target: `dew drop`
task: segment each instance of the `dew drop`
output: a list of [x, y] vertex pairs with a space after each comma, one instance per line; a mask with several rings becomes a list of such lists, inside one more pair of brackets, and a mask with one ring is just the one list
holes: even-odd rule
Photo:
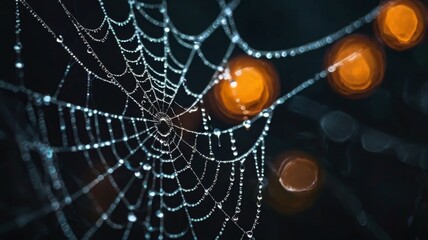
[[235, 213], [240, 213], [241, 211], [240, 207], [237, 206], [235, 209]]
[[22, 62], [16, 62], [15, 65], [16, 68], [21, 69], [25, 66], [24, 65]]
[[143, 169], [146, 171], [152, 170], [150, 169], [152, 168], [150, 164], [146, 163], [143, 165]]
[[58, 43], [62, 43], [63, 42], [63, 38], [62, 35], [59, 35], [56, 40]]
[[46, 103], [49, 103], [51, 101], [51, 97], [48, 95], [47, 95], [43, 97], [43, 101]]
[[133, 222], [134, 222], [138, 219], [137, 218], [134, 213], [130, 212], [128, 215], [128, 221]]
[[87, 52], [88, 54], [92, 54], [93, 53], [93, 49], [89, 47], [88, 46]]
[[218, 138], [221, 134], [221, 133], [220, 129], [216, 128], [213, 130], [213, 134], [217, 136]]
[[245, 170], [245, 165], [243, 164], [241, 164], [240, 169], [241, 172], [244, 172]]
[[156, 216], [159, 218], [163, 218], [164, 217], [164, 213], [162, 211], [158, 210], [156, 213]]
[[253, 232], [251, 231], [247, 231], [246, 234], [248, 238], [252, 238], [253, 234]]
[[230, 87], [232, 88], [236, 88], [238, 84], [235, 80], [231, 80], [230, 83]]
[[271, 115], [271, 111], [267, 109], [265, 110], [264, 110], [262, 114], [264, 118], [265, 117], [267, 118]]
[[17, 44], [14, 46], [14, 50], [18, 52], [19, 51], [20, 51], [22, 47], [21, 48], [21, 44]]
[[251, 127], [251, 121], [250, 120], [246, 120], [243, 122], [243, 126], [248, 129]]

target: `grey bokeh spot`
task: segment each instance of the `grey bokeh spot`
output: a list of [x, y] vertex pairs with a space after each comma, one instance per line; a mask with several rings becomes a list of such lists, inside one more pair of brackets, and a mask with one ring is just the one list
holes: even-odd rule
[[358, 127], [358, 124], [348, 115], [342, 112], [338, 111], [327, 113], [327, 114], [321, 118], [320, 123], [322, 129], [329, 138], [334, 141], [339, 142], [343, 142], [347, 140], [354, 134]]

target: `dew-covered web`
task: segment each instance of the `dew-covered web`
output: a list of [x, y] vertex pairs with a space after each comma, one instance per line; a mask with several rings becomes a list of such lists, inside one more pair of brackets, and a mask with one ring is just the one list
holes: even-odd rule
[[[50, 215], [54, 216], [64, 236], [71, 239], [89, 239], [107, 230], [124, 240], [137, 235], [147, 239], [180, 238], [219, 238], [229, 231], [237, 231], [242, 238], [251, 238], [260, 218], [264, 174], [265, 142], [274, 110], [288, 99], [327, 76], [328, 69], [319, 72], [287, 92], [259, 114], [234, 125], [217, 124], [203, 102], [210, 89], [222, 80], [221, 75], [227, 73], [229, 58], [238, 51], [257, 58], [277, 59], [298, 55], [323, 47], [352, 32], [373, 19], [377, 13], [377, 8], [336, 32], [315, 41], [292, 48], [276, 50], [258, 50], [251, 47], [240, 35], [234, 21], [234, 12], [240, 1], [218, 0], [219, 11], [217, 16], [205, 30], [196, 35], [184, 34], [169, 17], [167, 0], [157, 4], [128, 0], [128, 7], [120, 10], [128, 17], [113, 17], [107, 4], [100, 0], [91, 7], [103, 17], [95, 17], [91, 21], [76, 14], [68, 1], [51, 1], [71, 28], [66, 33], [51, 27], [53, 20], [45, 18], [46, 13], [25, 0], [16, 0], [16, 59], [17, 83], [0, 82], [0, 87], [26, 97], [25, 111], [32, 129], [18, 135], [17, 140], [23, 161], [34, 189], [41, 195], [45, 203], [43, 207], [18, 214], [11, 220], [1, 224], [2, 232], [24, 226], [40, 218]], [[49, 92], [41, 93], [33, 87], [36, 80], [24, 78], [24, 69], [28, 66], [21, 54], [27, 46], [22, 44], [21, 37], [25, 29], [22, 25], [23, 14], [30, 16], [68, 56], [69, 62]], [[204, 53], [206, 43], [214, 34], [222, 34], [227, 41], [216, 60]], [[196, 61], [211, 76], [207, 79], [193, 79], [191, 71]], [[102, 104], [93, 102], [95, 94], [107, 90], [103, 100], [114, 105], [111, 112]], [[239, 135], [252, 135], [251, 144], [243, 145], [239, 140]], [[252, 206], [242, 206], [246, 194], [255, 199]], [[245, 193], [242, 186], [254, 182], [254, 192]], [[106, 52], [115, 52], [115, 59], [105, 59]], [[195, 81], [203, 82], [204, 86], [198, 90], [193, 87]], [[203, 229], [209, 229], [215, 234], [207, 236]], [[66, 36], [75, 36], [74, 41]]]

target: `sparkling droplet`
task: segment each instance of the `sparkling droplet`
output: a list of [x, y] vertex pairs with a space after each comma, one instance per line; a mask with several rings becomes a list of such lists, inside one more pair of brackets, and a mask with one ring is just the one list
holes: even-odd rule
[[22, 69], [24, 66], [25, 65], [21, 62], [16, 62], [15, 67], [19, 69]]
[[63, 42], [63, 38], [62, 35], [59, 35], [56, 40], [58, 43], [62, 43]]
[[240, 213], [241, 211], [240, 207], [237, 206], [235, 209], [235, 213]]
[[128, 215], [128, 221], [133, 222], [134, 222], [138, 219], [137, 218], [134, 213], [130, 212]]
[[253, 234], [254, 233], [250, 230], [251, 231], [247, 231], [246, 234], [248, 238], [252, 238]]
[[238, 216], [234, 215], [232, 218], [232, 222], [233, 221], [235, 222], [239, 220]]
[[143, 165], [143, 169], [146, 171], [148, 171], [152, 168], [150, 164], [147, 163]]
[[88, 54], [92, 54], [93, 53], [93, 49], [89, 47], [88, 46], [87, 52]]
[[218, 138], [221, 134], [221, 133], [220, 129], [216, 128], [213, 130], [213, 134], [217, 136]]
[[20, 51], [22, 47], [21, 44], [16, 44], [14, 47], [15, 52], [16, 51]]
[[162, 211], [158, 210], [156, 213], [156, 216], [159, 218], [163, 218], [164, 217], [164, 213]]
[[230, 83], [230, 87], [232, 88], [236, 88], [238, 84], [235, 80], [231, 80]]
[[236, 41], [237, 43], [239, 39], [239, 35], [235, 34], [232, 38], [232, 42], [236, 43]]
[[43, 97], [43, 101], [46, 103], [49, 103], [51, 101], [51, 97], [48, 95], [47, 95]]
[[232, 14], [232, 9], [228, 7], [224, 9], [224, 11], [227, 16], [231, 16]]
[[263, 117], [267, 117], [266, 118], [270, 116], [271, 115], [271, 111], [269, 109], [265, 109], [267, 110], [264, 110], [262, 114], [263, 114]]
[[244, 172], [245, 170], [245, 165], [243, 164], [241, 164], [240, 169], [241, 172]]
[[222, 204], [221, 203], [217, 203], [217, 206], [220, 210], [222, 208]]
[[246, 120], [243, 122], [243, 126], [248, 129], [251, 127], [251, 121], [250, 120]]

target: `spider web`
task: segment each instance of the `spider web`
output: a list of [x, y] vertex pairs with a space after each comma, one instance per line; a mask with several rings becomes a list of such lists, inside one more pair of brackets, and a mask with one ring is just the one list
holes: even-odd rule
[[[209, 90], [221, 81], [219, 76], [228, 69], [227, 62], [234, 53], [241, 51], [256, 58], [278, 59], [305, 53], [328, 45], [374, 19], [378, 8], [334, 33], [312, 42], [292, 48], [268, 51], [254, 49], [241, 37], [234, 21], [234, 11], [240, 2], [236, 0], [229, 2], [218, 0], [219, 11], [217, 16], [205, 30], [195, 36], [181, 32], [169, 17], [166, 0], [158, 4], [127, 0], [126, 18], [111, 17], [110, 8], [101, 0], [96, 5], [101, 17], [88, 23], [78, 17], [68, 4], [60, 0], [51, 2], [57, 4], [65, 20], [70, 24], [73, 34], [66, 34], [54, 29], [32, 4], [24, 0], [16, 0], [16, 65], [18, 84], [0, 81], [0, 88], [25, 96], [25, 111], [32, 131], [23, 129], [16, 137], [23, 162], [33, 186], [45, 203], [43, 207], [20, 214], [0, 225], [1, 233], [24, 225], [48, 215], [54, 215], [64, 236], [70, 239], [88, 239], [103, 231], [114, 230], [123, 240], [142, 233], [146, 239], [181, 238], [219, 238], [230, 229], [237, 231], [242, 238], [251, 238], [260, 218], [264, 174], [265, 142], [274, 110], [288, 99], [327, 76], [328, 70], [323, 70], [279, 98], [270, 106], [252, 118], [232, 126], [218, 124], [207, 110], [204, 101]], [[49, 94], [43, 94], [29, 87], [24, 77], [24, 64], [21, 54], [22, 15], [30, 15], [68, 55], [70, 60]], [[94, 95], [105, 88], [113, 90], [120, 107], [114, 111], [103, 110], [105, 106], [94, 104]], [[208, 57], [203, 52], [211, 37], [216, 34], [223, 34], [228, 43], [223, 47], [216, 61]], [[198, 62], [210, 76], [201, 89], [191, 89], [196, 84], [190, 68]], [[243, 191], [244, 184], [249, 184], [248, 178], [255, 180], [255, 191], [250, 194]], [[80, 87], [72, 101], [66, 90], [75, 84]], [[215, 236], [205, 236], [200, 225], [214, 229]], [[255, 199], [252, 206], [243, 206], [243, 198], [247, 195]], [[117, 51], [114, 60], [103, 58], [104, 51]], [[241, 144], [240, 135], [251, 137], [251, 144]], [[67, 39], [67, 35], [78, 35], [78, 46]], [[78, 210], [82, 202], [89, 202], [90, 209]], [[76, 71], [85, 74], [85, 79], [75, 79]], [[189, 126], [188, 121], [197, 121], [202, 127]]]

